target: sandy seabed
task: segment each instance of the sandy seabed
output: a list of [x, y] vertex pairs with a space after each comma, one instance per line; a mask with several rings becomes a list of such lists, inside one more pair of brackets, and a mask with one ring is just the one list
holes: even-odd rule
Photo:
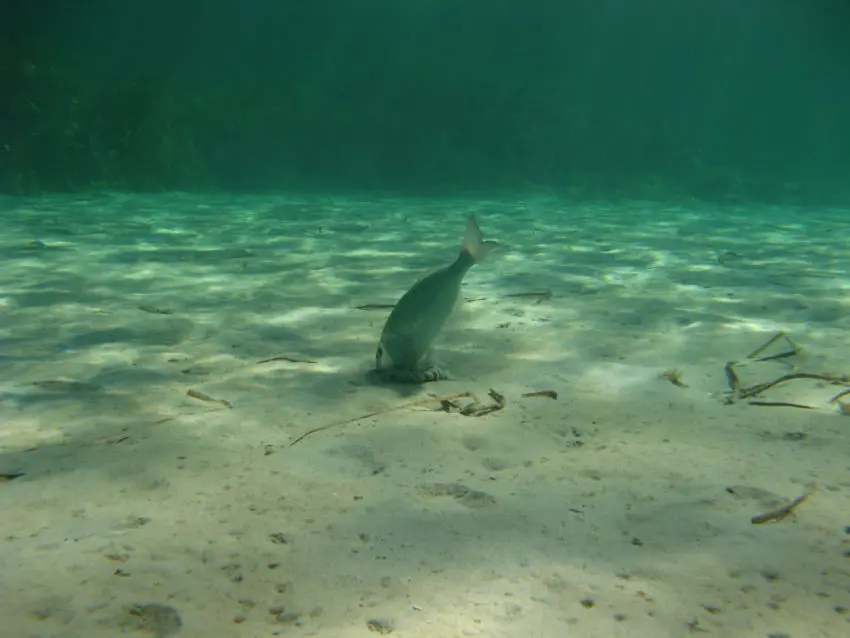
[[[848, 386], [833, 380], [850, 372], [850, 252], [847, 210], [657, 204], [649, 202], [577, 203], [546, 197], [441, 200], [108, 194], [0, 200], [0, 587], [0, 634], [4, 638], [354, 636], [676, 638], [692, 635], [788, 638], [850, 636], [850, 422], [831, 398]], [[439, 342], [438, 355], [454, 379], [420, 386], [379, 384], [369, 372], [388, 307], [421, 275], [454, 259], [468, 214], [475, 213], [486, 236], [506, 244], [466, 277], [463, 303]], [[488, 404], [490, 388], [505, 397], [504, 408], [478, 417], [444, 409], [433, 397], [469, 393]], [[731, 392], [729, 361], [743, 389], [799, 371], [826, 378], [793, 379], [749, 398]], [[780, 521], [756, 526], [750, 521], [806, 493], [811, 496]], [[746, 356], [780, 330], [787, 332], [797, 352], [785, 339], [749, 360]], [[413, 402], [423, 403], [343, 424], [339, 422]], [[331, 426], [289, 446], [302, 432], [326, 425]], [[552, 390], [558, 398], [521, 395]], [[221, 402], [187, 396], [191, 390]]]

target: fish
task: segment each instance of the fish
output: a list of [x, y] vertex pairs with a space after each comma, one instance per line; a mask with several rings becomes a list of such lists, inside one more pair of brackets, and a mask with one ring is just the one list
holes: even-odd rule
[[468, 220], [461, 249], [455, 261], [418, 280], [396, 303], [383, 328], [376, 354], [376, 370], [386, 379], [399, 382], [418, 383], [448, 379], [449, 374], [432, 360], [432, 345], [461, 299], [461, 284], [467, 272], [501, 244], [497, 242], [484, 239], [475, 217], [471, 215]]

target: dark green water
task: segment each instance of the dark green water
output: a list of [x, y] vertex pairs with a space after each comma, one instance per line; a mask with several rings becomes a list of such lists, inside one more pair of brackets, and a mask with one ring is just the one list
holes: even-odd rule
[[850, 3], [843, 0], [535, 0], [391, 0], [115, 1], [20, 0], [5, 4], [0, 31], [0, 191], [13, 194], [100, 189], [209, 191], [364, 190], [426, 194], [544, 188], [588, 199], [625, 197], [806, 203], [848, 203], [850, 195]]

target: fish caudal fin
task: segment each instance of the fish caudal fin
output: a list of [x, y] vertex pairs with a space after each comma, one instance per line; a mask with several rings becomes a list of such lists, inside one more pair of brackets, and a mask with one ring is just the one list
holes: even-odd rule
[[471, 215], [468, 220], [461, 251], [470, 255], [475, 263], [479, 263], [491, 252], [500, 246], [497, 242], [484, 240], [483, 235], [473, 215]]

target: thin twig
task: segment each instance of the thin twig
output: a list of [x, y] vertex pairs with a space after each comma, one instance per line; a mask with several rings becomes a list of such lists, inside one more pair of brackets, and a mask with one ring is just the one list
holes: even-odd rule
[[737, 362], [731, 361], [726, 363], [724, 369], [731, 391], [736, 398], [740, 392], [740, 381], [738, 376], [734, 369]]
[[524, 398], [543, 397], [550, 398], [554, 400], [557, 400], [558, 395], [556, 391], [552, 390], [541, 390], [522, 394], [521, 397]]
[[292, 357], [285, 355], [279, 355], [266, 359], [256, 362], [257, 365], [277, 361], [284, 361], [294, 363], [303, 363], [316, 364], [317, 362], [312, 360], [300, 359]]
[[355, 309], [367, 311], [370, 310], [389, 309], [394, 308], [395, 304], [363, 304], [365, 305], [356, 306]]
[[232, 409], [233, 405], [229, 401], [221, 399], [217, 399], [203, 393], [199, 391], [193, 389], [189, 389], [186, 391], [186, 395], [192, 398], [206, 402], [210, 402], [219, 404], [227, 408]]
[[798, 349], [796, 345], [788, 336], [785, 331], [778, 332], [765, 343], [754, 351], [747, 355], [746, 359], [756, 359], [759, 355], [776, 342], [784, 338], [791, 347], [793, 352], [789, 354], [776, 355], [758, 360], [763, 361], [782, 356], [791, 356], [797, 353]]
[[790, 407], [804, 409], [815, 409], [814, 407], [806, 405], [787, 402], [772, 402], [754, 401], [750, 401], [746, 404], [755, 406], [778, 407]]
[[741, 390], [739, 397], [743, 399], [758, 395], [767, 390], [785, 382], [797, 379], [812, 379], [825, 381], [833, 383], [841, 383], [846, 381], [846, 377], [837, 377], [833, 376], [799, 372], [785, 375], [775, 380], [769, 382], [763, 383]]
[[398, 406], [387, 408], [356, 417], [314, 428], [303, 433], [294, 439], [289, 445], [290, 448], [312, 434], [339, 426], [345, 425], [365, 419], [408, 408], [421, 406], [434, 402], [452, 401], [457, 399], [472, 397], [472, 393], [468, 392], [440, 397], [432, 397], [422, 400], [403, 404]]
[[839, 400], [845, 396], [850, 395], [850, 389], [848, 389], [841, 392], [830, 399], [829, 402], [831, 404], [838, 402]]

